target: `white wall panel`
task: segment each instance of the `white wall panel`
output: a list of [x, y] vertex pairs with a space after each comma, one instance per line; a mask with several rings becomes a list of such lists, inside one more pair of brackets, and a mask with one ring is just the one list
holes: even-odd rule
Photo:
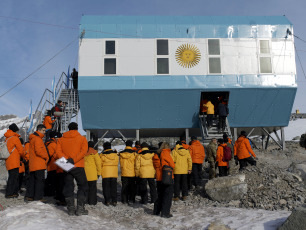
[[117, 70], [118, 74], [123, 75], [155, 75], [155, 59], [156, 39], [118, 39], [118, 61]]
[[258, 74], [258, 64], [257, 57], [255, 56], [239, 56], [238, 59], [238, 74]]
[[79, 59], [79, 75], [82, 76], [100, 76], [104, 75], [104, 61], [102, 57], [94, 57], [84, 56], [80, 56]]
[[295, 74], [295, 61], [293, 56], [274, 56], [272, 60], [273, 68], [274, 73], [277, 74]]
[[294, 55], [294, 47], [292, 41], [288, 40], [290, 41], [272, 41], [272, 48], [271, 53], [274, 55]]

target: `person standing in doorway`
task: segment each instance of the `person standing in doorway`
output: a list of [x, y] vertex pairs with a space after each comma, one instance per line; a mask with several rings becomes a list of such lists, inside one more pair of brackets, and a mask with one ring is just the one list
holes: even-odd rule
[[73, 68], [73, 72], [71, 73], [71, 77], [73, 81], [73, 87], [76, 91], [78, 88], [78, 73], [75, 68]]
[[210, 126], [211, 128], [213, 123], [214, 109], [214, 105], [210, 102], [212, 101], [208, 101], [207, 103], [203, 105], [206, 109], [207, 107], [207, 127], [209, 130]]

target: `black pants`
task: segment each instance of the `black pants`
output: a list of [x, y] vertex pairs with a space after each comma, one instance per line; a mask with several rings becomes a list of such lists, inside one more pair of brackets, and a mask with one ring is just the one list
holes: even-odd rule
[[121, 200], [123, 203], [128, 202], [133, 202], [134, 204], [135, 200], [136, 189], [135, 185], [136, 185], [135, 181], [135, 177], [121, 177], [122, 185], [121, 196]]
[[94, 181], [88, 181], [88, 198], [87, 200], [89, 205], [96, 205], [97, 203], [97, 182], [96, 180]]
[[202, 168], [202, 164], [194, 163], [192, 165], [192, 175], [193, 185], [196, 186], [201, 186], [201, 178]]
[[44, 194], [45, 173], [45, 170], [36, 170], [38, 171], [34, 171], [30, 172], [30, 177], [27, 186], [26, 197], [32, 198], [35, 200], [40, 200], [43, 198]]
[[46, 180], [45, 181], [45, 196], [55, 196], [56, 192], [56, 170], [52, 170], [54, 171], [48, 171]]
[[226, 166], [218, 166], [219, 172], [219, 177], [227, 176], [228, 174], [228, 167]]
[[103, 194], [105, 201], [105, 203], [116, 202], [117, 202], [117, 178], [103, 178], [102, 181]]
[[155, 202], [157, 198], [157, 194], [155, 180], [154, 178], [140, 178], [139, 181], [140, 182], [139, 186], [141, 199], [141, 203], [147, 204], [146, 203], [148, 202], [148, 198], [147, 183], [149, 184], [151, 200], [151, 203], [153, 203]]
[[78, 88], [78, 79], [73, 79], [73, 88], [77, 90]]
[[64, 183], [63, 194], [65, 198], [72, 197], [74, 196], [74, 179], [76, 180], [78, 188], [77, 195], [78, 200], [85, 199], [86, 199], [88, 190], [88, 185], [86, 176], [84, 168], [78, 167], [77, 167], [68, 172], [65, 172], [64, 179]]
[[8, 178], [6, 190], [6, 196], [18, 195], [19, 187], [19, 168], [15, 168], [15, 169], [8, 170]]
[[187, 180], [188, 190], [190, 190], [192, 186], [192, 174], [187, 174]]
[[248, 164], [253, 165], [257, 166], [256, 165], [256, 161], [251, 157], [247, 157], [249, 158], [246, 158], [239, 160], [240, 168], [239, 170], [241, 170], [245, 168]]
[[173, 185], [163, 185], [161, 181], [157, 181], [157, 189], [158, 197], [154, 204], [154, 209], [153, 214], [155, 215], [159, 215], [160, 213], [163, 215], [169, 215], [170, 213], [170, 209], [172, 204], [173, 190]]
[[226, 118], [226, 116], [219, 116], [219, 123], [218, 127], [221, 132], [221, 130], [224, 131], [225, 130]]
[[208, 114], [207, 117], [207, 126], [210, 126], [211, 128], [213, 119], [213, 114]]
[[22, 187], [23, 183], [24, 173], [19, 173], [19, 180], [18, 184], [19, 184], [18, 190], [20, 191]]
[[63, 191], [65, 183], [65, 173], [56, 173], [56, 185], [55, 183], [56, 190], [55, 199], [61, 202], [65, 202], [65, 198], [63, 194]]
[[187, 175], [189, 174], [174, 174], [174, 196], [175, 198], [179, 198], [180, 196], [180, 190], [182, 190], [182, 196], [188, 196], [188, 192]]

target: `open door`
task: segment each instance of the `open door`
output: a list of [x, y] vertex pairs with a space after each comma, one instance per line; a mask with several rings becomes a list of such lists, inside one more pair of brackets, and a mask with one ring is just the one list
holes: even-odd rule
[[206, 108], [202, 105], [206, 103], [209, 101], [214, 105], [215, 111], [217, 110], [218, 104], [222, 102], [228, 104], [229, 100], [229, 92], [227, 91], [219, 91], [217, 92], [201, 92], [200, 107], [200, 114], [205, 114], [206, 112]]

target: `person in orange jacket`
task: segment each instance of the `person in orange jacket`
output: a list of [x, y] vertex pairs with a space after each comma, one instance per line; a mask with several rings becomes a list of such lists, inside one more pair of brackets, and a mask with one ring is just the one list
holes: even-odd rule
[[46, 129], [44, 125], [40, 124], [37, 127], [37, 131], [29, 136], [30, 143], [29, 154], [29, 165], [30, 177], [27, 185], [27, 189], [25, 197], [25, 201], [42, 200], [44, 195], [45, 172], [49, 158], [48, 150], [43, 141], [44, 134]]
[[47, 167], [47, 177], [45, 181], [45, 196], [55, 196], [56, 192], [56, 174], [57, 166], [55, 163], [56, 159], [56, 155], [55, 153], [57, 144], [57, 140], [62, 137], [62, 134], [54, 131], [51, 131], [49, 134], [50, 139], [49, 140], [46, 144], [46, 145], [48, 149], [50, 159], [49, 159]]
[[223, 142], [225, 141], [222, 139], [218, 139], [218, 146], [216, 156], [216, 161], [218, 166], [219, 172], [219, 177], [227, 176], [228, 174], [228, 168], [229, 164], [228, 162], [224, 162], [223, 159], [224, 151], [224, 147], [227, 147], [227, 144]]
[[[175, 164], [171, 155], [171, 151], [169, 143], [165, 142], [164, 141], [157, 152], [161, 155], [155, 154], [153, 160], [156, 171], [159, 175], [156, 177], [159, 182], [158, 185], [159, 187], [157, 191], [158, 191], [158, 197], [155, 203], [154, 204], [154, 210], [152, 214], [157, 215], [161, 214], [161, 217], [168, 218], [172, 217], [172, 214], [170, 214], [170, 211], [172, 203], [172, 199], [174, 190], [173, 183], [170, 185], [166, 185], [161, 182], [162, 180], [162, 169], [165, 165], [170, 166], [173, 170], [175, 166]], [[172, 180], [174, 179], [174, 175], [172, 173]], [[159, 164], [158, 162], [158, 158], [160, 162]]]
[[26, 151], [25, 150], [24, 142], [23, 138], [19, 138], [22, 145], [23, 145], [24, 149], [24, 156], [20, 158], [19, 176], [19, 193], [20, 193], [24, 192], [22, 190], [22, 186], [24, 181], [25, 165], [28, 162], [29, 158], [29, 157]]
[[51, 110], [47, 110], [47, 114], [44, 119], [43, 124], [44, 126], [45, 124], [46, 129], [45, 140], [48, 141], [49, 141], [49, 135], [52, 130], [53, 123], [57, 120], [56, 119], [52, 120], [51, 115]]
[[132, 149], [137, 153], [141, 150], [140, 142], [138, 140], [137, 142], [136, 140], [135, 145]]
[[191, 144], [189, 147], [190, 154], [192, 159], [192, 175], [193, 185], [198, 189], [199, 189], [201, 185], [201, 181], [202, 165], [204, 161], [205, 157], [205, 151], [203, 145], [197, 139], [194, 135], [192, 138], [191, 136]]
[[251, 147], [249, 139], [247, 138], [247, 134], [245, 131], [241, 131], [241, 135], [240, 136], [236, 141], [234, 147], [234, 153], [235, 159], [239, 160], [240, 168], [239, 170], [243, 170], [247, 165], [248, 164], [252, 165], [256, 165], [256, 161], [252, 158], [252, 155], [255, 159], [257, 158]]
[[[69, 171], [70, 172], [65, 172], [65, 183], [63, 191], [63, 194], [67, 203], [68, 215], [88, 215], [88, 211], [85, 208], [85, 203], [87, 199], [88, 184], [84, 168], [84, 158], [88, 150], [88, 144], [86, 138], [78, 132], [78, 124], [72, 121], [68, 126], [69, 131], [64, 133], [62, 138], [58, 139], [56, 150], [56, 154], [58, 159], [64, 157], [69, 163], [74, 164], [74, 168]], [[74, 196], [74, 179], [76, 180], [78, 188], [77, 197], [77, 208], [75, 211]]]
[[24, 149], [19, 139], [20, 135], [17, 133], [19, 130], [18, 126], [14, 123], [12, 123], [7, 131], [4, 135], [6, 139], [6, 144], [10, 155], [6, 160], [6, 168], [8, 171], [8, 178], [5, 197], [8, 198], [13, 198], [18, 197], [19, 185], [19, 176], [20, 158], [25, 155], [24, 154]]

